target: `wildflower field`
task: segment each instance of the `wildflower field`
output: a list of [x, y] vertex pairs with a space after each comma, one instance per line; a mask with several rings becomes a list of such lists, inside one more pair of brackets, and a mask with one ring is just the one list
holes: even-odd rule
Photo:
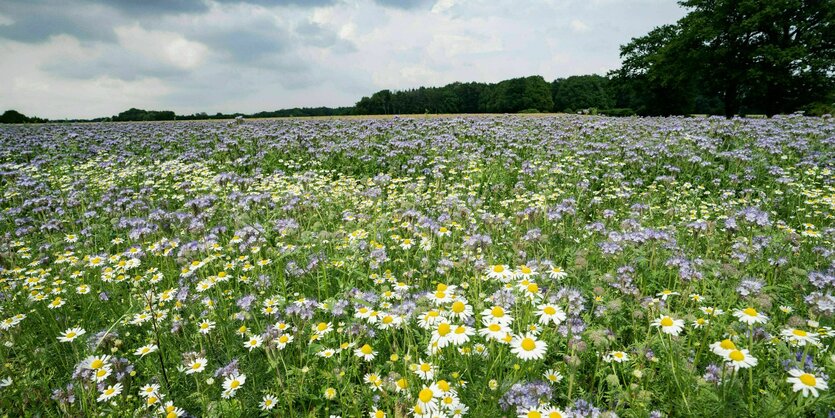
[[833, 314], [835, 310], [835, 124], [832, 119], [795, 116], [767, 119], [679, 118], [608, 118], [589, 116], [346, 119], [9, 126], [0, 129], [0, 412], [10, 416], [277, 417], [523, 417], [832, 416], [835, 400], [828, 378], [835, 373]]

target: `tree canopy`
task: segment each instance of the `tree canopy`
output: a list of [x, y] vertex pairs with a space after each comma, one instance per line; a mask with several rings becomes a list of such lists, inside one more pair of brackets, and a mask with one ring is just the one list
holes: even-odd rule
[[675, 24], [661, 26], [621, 47], [622, 67], [611, 74], [616, 85], [620, 104], [629, 105], [646, 114], [721, 113], [730, 117], [741, 112], [773, 114], [791, 112], [814, 103], [831, 100], [835, 65], [835, 0], [686, 0], [679, 3], [690, 12]]

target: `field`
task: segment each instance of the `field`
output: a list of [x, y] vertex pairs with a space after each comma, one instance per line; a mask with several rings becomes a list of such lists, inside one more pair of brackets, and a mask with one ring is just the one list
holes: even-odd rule
[[9, 416], [426, 417], [498, 417], [831, 416], [835, 403], [828, 381], [835, 370], [833, 315], [835, 309], [835, 124], [831, 118], [788, 116], [765, 119], [680, 118], [611, 118], [569, 115], [525, 117], [495, 115], [439, 118], [331, 119], [19, 126], [0, 127], [0, 412]]

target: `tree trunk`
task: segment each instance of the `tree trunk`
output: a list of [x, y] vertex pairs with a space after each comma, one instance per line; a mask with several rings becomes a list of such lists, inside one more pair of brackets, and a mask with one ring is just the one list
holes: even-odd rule
[[727, 82], [724, 93], [724, 109], [725, 117], [729, 119], [734, 117], [738, 113], [739, 109], [738, 96], [738, 88], [737, 83], [733, 82]]

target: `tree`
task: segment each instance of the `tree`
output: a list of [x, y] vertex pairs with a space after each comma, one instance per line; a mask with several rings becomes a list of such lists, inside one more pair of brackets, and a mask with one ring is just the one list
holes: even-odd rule
[[15, 124], [22, 123], [26, 123], [30, 122], [30, 118], [29, 118], [22, 114], [14, 110], [6, 110], [0, 117], [0, 123]]
[[552, 84], [552, 94], [555, 111], [562, 112], [569, 110], [575, 110], [592, 108], [603, 109], [613, 108], [615, 105], [614, 95], [610, 87], [610, 82], [608, 78], [597, 75], [584, 75], [582, 76], [573, 76], [563, 79], [557, 79]]
[[[619, 91], [619, 99], [627, 98], [636, 101], [648, 114], [659, 110], [675, 110], [684, 114], [689, 109], [714, 106], [717, 99], [721, 101], [724, 115], [728, 117], [738, 114], [740, 110], [764, 112], [768, 115], [793, 111], [809, 103], [825, 98], [832, 91], [835, 63], [835, 0], [684, 0], [679, 3], [690, 12], [675, 24], [659, 27], [621, 47], [622, 67], [613, 74], [619, 81], [632, 87], [631, 91]], [[651, 104], [665, 99], [669, 101], [665, 109], [659, 109]]]

